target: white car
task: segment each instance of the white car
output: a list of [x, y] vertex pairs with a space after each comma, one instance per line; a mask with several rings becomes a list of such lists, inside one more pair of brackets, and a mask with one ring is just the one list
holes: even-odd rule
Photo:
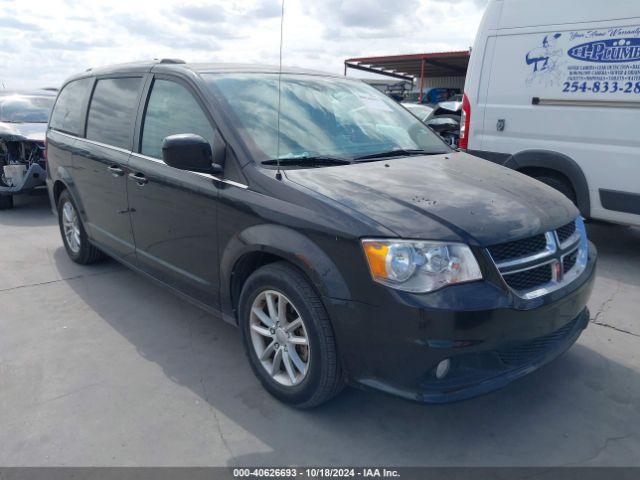
[[640, 2], [636, 0], [618, 0], [611, 2], [590, 0], [490, 0], [480, 26], [472, 52], [465, 87], [460, 146], [473, 154], [505, 165], [542, 181], [563, 192], [577, 204], [584, 217], [640, 226], [640, 136], [637, 131], [640, 114]]

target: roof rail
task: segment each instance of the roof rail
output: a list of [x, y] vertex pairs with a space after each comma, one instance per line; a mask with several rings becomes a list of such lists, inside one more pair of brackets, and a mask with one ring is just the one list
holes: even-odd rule
[[184, 60], [180, 59], [162, 58], [159, 63], [162, 64], [184, 64], [186, 63]]

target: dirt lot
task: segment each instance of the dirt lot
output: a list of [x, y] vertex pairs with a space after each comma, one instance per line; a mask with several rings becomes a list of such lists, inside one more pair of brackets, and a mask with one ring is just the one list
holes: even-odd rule
[[324, 408], [302, 413], [279, 404], [263, 391], [245, 361], [236, 330], [111, 261], [90, 268], [71, 264], [65, 253], [45, 195], [16, 200], [17, 209], [0, 214], [0, 465], [328, 465], [640, 465], [640, 229], [591, 223], [587, 230], [600, 251], [598, 278], [590, 305], [593, 322], [571, 350], [550, 365], [496, 393], [462, 403], [434, 406], [415, 404], [381, 394], [349, 389]]

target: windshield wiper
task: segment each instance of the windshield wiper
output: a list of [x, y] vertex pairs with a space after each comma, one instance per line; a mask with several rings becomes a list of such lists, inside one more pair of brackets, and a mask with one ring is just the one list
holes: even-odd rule
[[429, 151], [417, 149], [395, 149], [393, 150], [385, 151], [376, 153], [359, 156], [354, 158], [355, 161], [364, 160], [386, 158], [398, 157], [403, 156], [426, 155], [435, 155], [444, 154], [447, 152]]
[[260, 162], [264, 165], [297, 166], [322, 166], [345, 165], [353, 163], [351, 160], [345, 158], [320, 155], [318, 156], [310, 156], [290, 157], [278, 159], [271, 159]]

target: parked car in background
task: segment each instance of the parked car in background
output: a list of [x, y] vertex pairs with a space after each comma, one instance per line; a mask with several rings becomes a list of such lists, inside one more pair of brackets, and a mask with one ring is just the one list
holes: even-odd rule
[[423, 90], [422, 95], [422, 101], [420, 102], [420, 92], [410, 92], [405, 94], [404, 101], [410, 103], [420, 103], [430, 105], [434, 105], [441, 102], [448, 101], [454, 96], [460, 94], [460, 89], [456, 88], [441, 88], [428, 88]]
[[535, 178], [559, 190], [576, 204], [584, 217], [625, 224], [640, 225], [640, 138], [637, 128], [640, 108], [640, 2], [633, 0], [606, 2], [595, 0], [539, 0], [532, 2], [521, 0], [491, 0], [488, 5], [472, 50], [465, 86], [461, 146], [471, 153], [506, 166]]
[[48, 90], [29, 92], [14, 92], [0, 91], [0, 210], [13, 207], [13, 195], [26, 193], [34, 189], [45, 185], [45, 177], [46, 163], [44, 139], [48, 120], [55, 98], [56, 92]]
[[249, 364], [264, 387], [276, 398], [298, 407], [312, 407], [330, 399], [347, 383], [378, 389], [417, 401], [442, 402], [467, 398], [501, 387], [547, 363], [569, 348], [588, 324], [587, 302], [593, 285], [596, 256], [576, 207], [560, 193], [519, 173], [450, 149], [440, 138], [396, 102], [361, 81], [305, 70], [252, 66], [185, 64], [174, 60], [109, 67], [82, 73], [66, 82], [58, 96], [47, 134], [49, 195], [58, 218], [63, 243], [70, 258], [81, 265], [97, 261], [106, 253], [239, 327]]
[[454, 101], [449, 101], [441, 102], [433, 106], [432, 117], [442, 117], [451, 118], [455, 120], [460, 124], [462, 113], [462, 101]]
[[402, 102], [401, 104], [417, 117], [421, 121], [424, 123], [429, 119], [434, 110], [432, 107], [423, 104], [407, 102]]
[[444, 102], [433, 107], [421, 104], [403, 102], [402, 105], [406, 108], [420, 120], [441, 136], [451, 147], [455, 148], [458, 146], [460, 131], [460, 116], [456, 116], [454, 112], [448, 109], [451, 103], [451, 108], [455, 108], [454, 102]]

